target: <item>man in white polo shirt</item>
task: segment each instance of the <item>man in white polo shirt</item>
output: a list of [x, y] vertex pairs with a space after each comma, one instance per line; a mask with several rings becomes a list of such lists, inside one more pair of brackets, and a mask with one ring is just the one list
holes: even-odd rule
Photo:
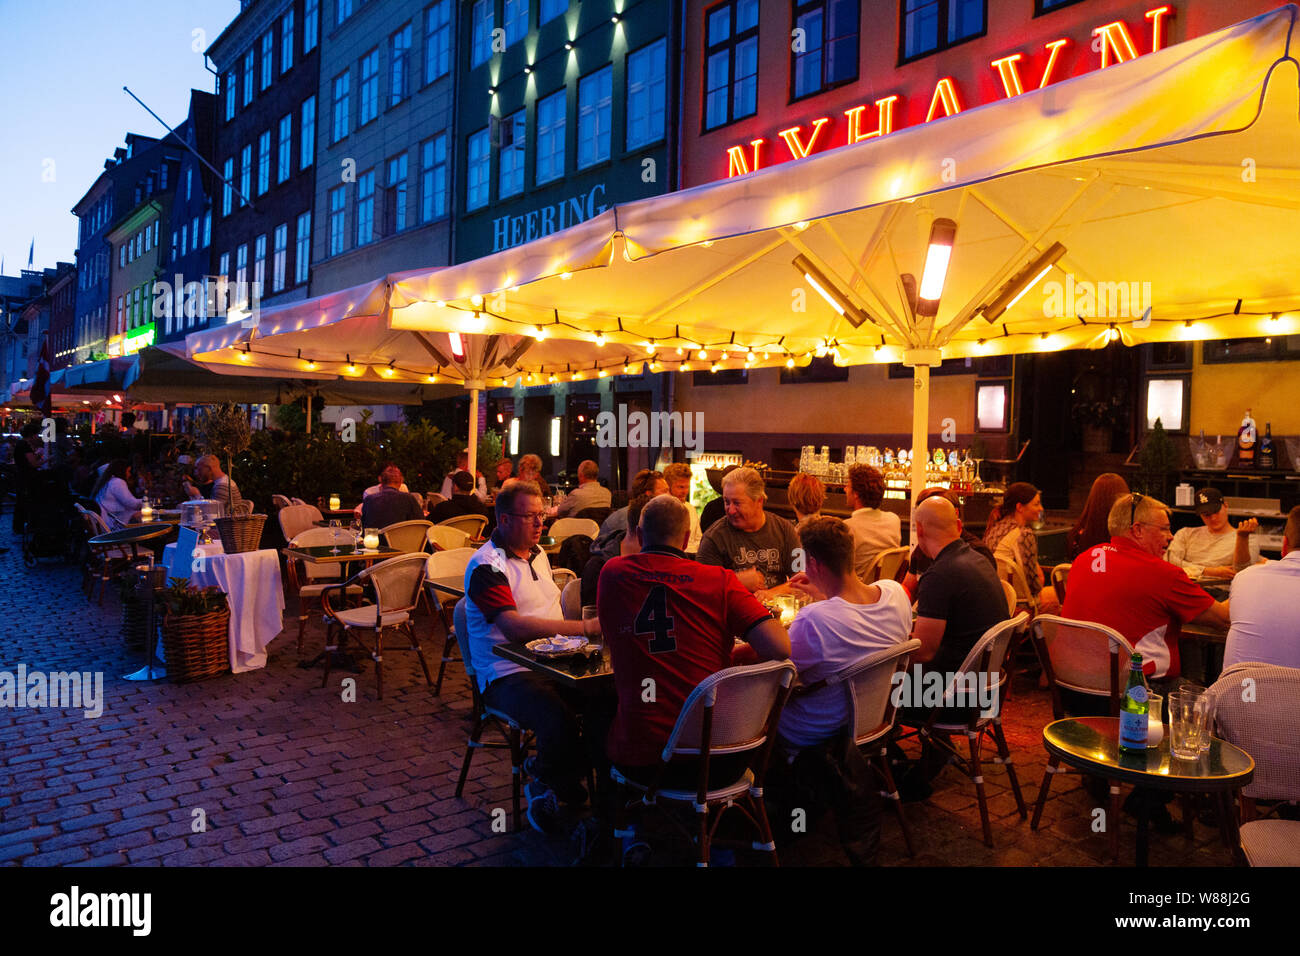
[[[542, 528], [543, 510], [539, 489], [534, 483], [514, 480], [506, 482], [495, 501], [497, 527], [490, 538], [471, 558], [465, 573], [467, 634], [462, 643], [486, 704], [509, 714], [535, 734], [537, 754], [526, 767], [532, 777], [526, 788], [529, 822], [542, 833], [557, 830], [558, 800], [580, 804], [587, 797], [582, 783], [588, 764], [577, 717], [585, 702], [546, 677], [493, 654], [492, 646], [508, 642], [519, 644], [539, 638], [596, 633], [599, 622], [564, 620], [547, 555], [538, 546]], [[587, 750], [600, 754], [604, 741], [589, 740]]]
[[1300, 505], [1290, 510], [1283, 534], [1282, 559], [1247, 569], [1234, 577], [1230, 595], [1231, 624], [1227, 637], [1224, 655], [1224, 669], [1242, 662], [1258, 662], [1300, 669]]

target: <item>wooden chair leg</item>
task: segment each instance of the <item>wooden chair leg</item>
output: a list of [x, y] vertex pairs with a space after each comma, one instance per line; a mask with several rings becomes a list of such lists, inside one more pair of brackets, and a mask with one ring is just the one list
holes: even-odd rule
[[697, 862], [697, 867], [708, 867], [710, 863], [711, 849], [709, 830], [709, 814], [707, 803], [705, 806], [696, 810], [699, 826], [699, 854]]
[[1055, 756], [1050, 756], [1036, 803], [1031, 823], [1031, 830], [1037, 831], [1051, 785], [1052, 778], [1058, 771], [1060, 760]]
[[1110, 798], [1110, 807], [1108, 825], [1109, 839], [1112, 861], [1117, 864], [1119, 860], [1119, 830], [1121, 810], [1120, 789], [1118, 783], [1112, 783], [1109, 788]]
[[[327, 633], [324, 658], [324, 672], [321, 685], [322, 688], [326, 687], [331, 670], [333, 653], [341, 652], [346, 643], [347, 631], [336, 624], [329, 624], [327, 628]], [[330, 637], [331, 633], [336, 633], [335, 643], [331, 646]]]
[[909, 857], [915, 857], [915, 852], [912, 837], [901, 802], [900, 796], [889, 766], [887, 747], [882, 747], [877, 757], [878, 766], [886, 788], [881, 794], [892, 802], [896, 814], [898, 818]]
[[523, 759], [520, 729], [510, 728], [507, 733], [511, 756], [512, 770], [512, 793], [514, 829], [519, 832], [522, 828], [521, 800]]
[[458, 798], [462, 796], [474, 752], [480, 747], [480, 741], [485, 725], [483, 719], [477, 719], [471, 731], [454, 796]]
[[416, 651], [423, 672], [426, 679], [426, 684], [431, 687], [433, 686], [433, 679], [421, 645], [416, 636], [415, 630], [414, 621], [409, 621], [408, 625], [411, 642], [411, 648]]
[[1000, 760], [1007, 772], [1021, 820], [1027, 819], [1027, 811], [1012, 758], [1003, 733], [999, 719], [993, 719], [992, 724], [993, 734]]
[[990, 848], [994, 846], [993, 842], [981, 764], [979, 734], [975, 732], [967, 732], [967, 737], [970, 754], [970, 775], [975, 784], [985, 844]]
[[376, 668], [377, 694], [377, 699], [383, 700], [382, 672], [382, 644], [383, 628], [381, 627], [376, 630], [375, 645], [375, 650], [372, 655]]
[[779, 860], [774, 838], [766, 812], [764, 800], [761, 793], [756, 796], [752, 793], [748, 796], [751, 808], [760, 836], [762, 844], [756, 844], [754, 848], [762, 851], [770, 852], [773, 866], [779, 868]]

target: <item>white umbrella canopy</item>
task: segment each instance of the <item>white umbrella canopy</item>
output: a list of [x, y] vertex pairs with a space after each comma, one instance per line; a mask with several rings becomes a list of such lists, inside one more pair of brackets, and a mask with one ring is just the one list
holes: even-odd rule
[[[1300, 134], [1297, 65], [1289, 56], [1298, 10], [1290, 5], [1210, 35], [1008, 100], [752, 174], [614, 208], [577, 228], [490, 257], [440, 270], [391, 275], [392, 328], [505, 333], [541, 327], [551, 339], [604, 337], [606, 350], [655, 352], [671, 370], [679, 359], [665, 348], [703, 349], [710, 364], [729, 346], [721, 367], [743, 367], [744, 348], [770, 349], [778, 360], [831, 352], [840, 364], [903, 361], [916, 367], [914, 443], [922, 451], [928, 431], [928, 368], [943, 358], [1105, 346], [1114, 337], [1129, 343], [1288, 333], [1300, 329], [1300, 293], [1292, 274], [1300, 250]], [[900, 276], [909, 272], [920, 282], [934, 220], [957, 224], [948, 273], [935, 316], [919, 316]], [[1055, 265], [1010, 308], [995, 308], [1032, 277], [1025, 269], [1059, 242]], [[841, 303], [835, 310], [805, 280], [797, 255], [818, 269]], [[919, 491], [925, 455], [917, 454], [913, 482]]]

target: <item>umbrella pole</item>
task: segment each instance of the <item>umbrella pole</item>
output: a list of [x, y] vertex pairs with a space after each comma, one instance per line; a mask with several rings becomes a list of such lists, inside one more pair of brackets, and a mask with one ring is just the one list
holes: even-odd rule
[[310, 435], [312, 423], [312, 411], [313, 397], [311, 393], [308, 393], [306, 400], [306, 433]]
[[915, 542], [914, 513], [916, 500], [925, 487], [928, 455], [927, 443], [928, 434], [930, 378], [930, 366], [921, 364], [913, 366], [914, 381], [912, 438], [911, 512], [913, 516], [912, 541]]
[[470, 388], [469, 426], [468, 457], [468, 469], [477, 489], [476, 468], [477, 446], [477, 428], [479, 397], [479, 388]]

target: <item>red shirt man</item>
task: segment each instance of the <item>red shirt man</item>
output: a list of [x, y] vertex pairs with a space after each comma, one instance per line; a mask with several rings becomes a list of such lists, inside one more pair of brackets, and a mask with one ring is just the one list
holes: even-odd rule
[[1163, 560], [1162, 555], [1171, 538], [1167, 507], [1151, 497], [1127, 494], [1116, 501], [1107, 519], [1112, 541], [1084, 552], [1071, 564], [1062, 616], [1102, 624], [1122, 633], [1143, 657], [1144, 672], [1152, 679], [1175, 678], [1180, 675], [1178, 642], [1182, 624], [1194, 621], [1228, 625], [1228, 603], [1220, 603], [1189, 579], [1183, 570]]
[[703, 679], [730, 665], [735, 635], [752, 645], [760, 660], [785, 659], [790, 653], [789, 637], [730, 570], [691, 561], [682, 551], [690, 535], [690, 518], [685, 505], [667, 493], [651, 500], [643, 509], [637, 530], [643, 547], [640, 553], [611, 559], [601, 571], [597, 598], [603, 633], [610, 650], [618, 699], [617, 713], [607, 740], [607, 754], [618, 767], [650, 767], [661, 762], [662, 751], [687, 697]]

